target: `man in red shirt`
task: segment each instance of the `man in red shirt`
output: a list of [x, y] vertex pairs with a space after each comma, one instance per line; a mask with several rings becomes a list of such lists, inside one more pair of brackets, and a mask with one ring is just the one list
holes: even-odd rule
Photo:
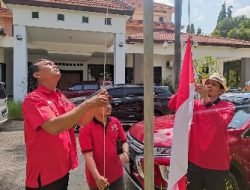
[[[189, 153], [188, 158], [189, 162], [187, 175], [188, 181], [188, 190], [225, 190], [225, 181], [229, 168], [230, 161], [229, 152], [227, 128], [234, 115], [234, 104], [224, 101], [219, 98], [227, 89], [225, 80], [219, 73], [215, 73], [206, 80], [204, 85], [200, 84], [196, 85], [196, 90], [200, 95], [201, 99], [194, 101], [194, 110], [192, 122], [190, 130], [189, 145]], [[176, 96], [169, 102], [169, 107], [174, 110], [176, 101]]]
[[77, 167], [78, 163], [75, 138], [73, 128], [77, 124], [84, 125], [90, 121], [91, 121], [98, 107], [107, 104], [108, 97], [106, 91], [103, 91], [99, 94], [85, 101], [76, 108], [60, 91], [56, 89], [57, 84], [61, 76], [60, 72], [56, 65], [51, 61], [42, 58], [30, 66], [29, 71], [29, 78], [37, 88], [26, 96], [22, 105], [22, 109], [24, 118], [24, 128], [27, 160], [26, 169], [26, 190], [36, 189], [51, 190], [67, 190], [69, 175], [70, 170]]
[[[103, 190], [108, 186], [110, 190], [125, 190], [125, 187], [123, 177], [123, 168], [122, 163], [127, 163], [129, 159], [128, 152], [128, 147], [126, 135], [118, 119], [110, 116], [111, 112], [111, 104], [109, 103], [108, 105], [102, 108], [100, 107], [95, 116], [92, 122], [88, 123], [84, 128], [80, 129], [79, 140], [82, 152], [84, 156], [86, 165], [85, 170], [87, 180], [90, 190]], [[119, 153], [117, 149], [117, 140], [120, 140], [122, 144], [122, 148], [123, 152]]]

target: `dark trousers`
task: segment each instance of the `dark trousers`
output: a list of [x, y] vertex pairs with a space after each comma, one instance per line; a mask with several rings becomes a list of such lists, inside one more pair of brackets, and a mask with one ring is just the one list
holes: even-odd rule
[[[110, 184], [110, 186], [106, 189], [109, 190], [125, 190], [125, 185], [123, 177], [119, 178], [117, 180]], [[98, 188], [88, 188], [91, 190], [98, 190]]]
[[226, 180], [228, 173], [228, 171], [215, 170], [205, 169], [198, 166], [194, 164], [190, 163], [188, 165], [187, 179], [188, 181], [187, 189], [190, 190], [224, 190], [225, 188]]
[[67, 190], [69, 178], [69, 173], [67, 174], [63, 177], [45, 186], [41, 186], [41, 181], [39, 178], [38, 181], [39, 187], [37, 188], [32, 188], [26, 187], [26, 190]]

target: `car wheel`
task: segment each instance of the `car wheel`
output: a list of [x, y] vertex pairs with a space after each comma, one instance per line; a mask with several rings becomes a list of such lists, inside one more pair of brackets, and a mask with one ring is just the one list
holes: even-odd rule
[[226, 185], [225, 190], [240, 190], [238, 183], [234, 175], [230, 172], [226, 180]]

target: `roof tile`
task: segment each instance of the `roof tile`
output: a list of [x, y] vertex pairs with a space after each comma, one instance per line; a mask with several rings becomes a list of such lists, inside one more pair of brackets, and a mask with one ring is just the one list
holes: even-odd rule
[[3, 1], [7, 4], [13, 4], [26, 5], [33, 6], [48, 7], [65, 9], [78, 10], [96, 12], [106, 12], [108, 8], [109, 13], [125, 15], [132, 15], [134, 10], [130, 5], [126, 4], [119, 0], [5, 0]]
[[0, 16], [5, 17], [12, 17], [12, 16], [11, 12], [7, 9], [5, 8], [1, 8], [0, 6]]
[[[193, 41], [196, 42], [201, 45], [208, 46], [210, 45], [215, 46], [222, 46], [240, 48], [250, 48], [250, 41], [240, 40], [236, 39], [232, 39], [219, 37], [215, 37], [200, 35], [192, 35]], [[154, 42], [157, 43], [162, 43], [165, 41], [170, 42], [174, 42], [175, 40], [175, 35], [173, 32], [169, 32], [162, 31], [158, 32], [154, 32]], [[138, 34], [134, 34], [129, 36], [127, 41], [128, 43], [135, 42], [143, 42], [144, 37], [142, 32]], [[182, 41], [186, 41], [189, 35], [190, 34], [184, 33], [181, 34], [181, 39]]]

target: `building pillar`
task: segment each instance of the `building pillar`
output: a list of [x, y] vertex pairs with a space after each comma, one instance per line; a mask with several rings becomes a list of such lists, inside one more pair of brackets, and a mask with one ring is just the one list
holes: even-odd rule
[[13, 76], [14, 98], [15, 101], [22, 101], [27, 93], [27, 74], [28, 70], [27, 49], [27, 35], [26, 26], [16, 25], [14, 25], [14, 38], [13, 36], [14, 44], [14, 57], [13, 72]]
[[244, 87], [246, 82], [250, 80], [250, 74], [249, 76], [250, 68], [250, 58], [242, 58], [241, 61], [241, 86]]
[[125, 84], [125, 34], [123, 33], [116, 33], [115, 36], [114, 53], [114, 84]]

